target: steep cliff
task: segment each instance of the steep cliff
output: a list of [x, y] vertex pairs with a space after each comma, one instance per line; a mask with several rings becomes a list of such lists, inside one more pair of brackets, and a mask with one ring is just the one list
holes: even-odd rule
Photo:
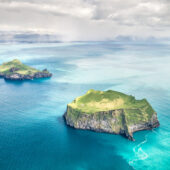
[[0, 77], [4, 77], [5, 79], [16, 80], [35, 79], [33, 78], [45, 78], [50, 77], [53, 75], [46, 69], [45, 69], [42, 71], [36, 69], [26, 65], [20, 62], [19, 60], [15, 59], [9, 62], [3, 63], [0, 67]]
[[142, 130], [151, 129], [159, 126], [159, 122], [157, 118], [157, 114], [156, 113], [146, 99], [141, 100], [137, 100], [132, 96], [127, 95], [122, 93], [110, 90], [106, 91], [101, 91], [89, 90], [86, 94], [77, 98], [71, 103], [67, 105], [67, 110], [64, 116], [67, 124], [75, 128], [80, 129], [87, 129], [96, 131], [100, 132], [104, 132], [124, 135], [126, 137], [131, 140], [133, 140], [133, 133], [137, 131]]

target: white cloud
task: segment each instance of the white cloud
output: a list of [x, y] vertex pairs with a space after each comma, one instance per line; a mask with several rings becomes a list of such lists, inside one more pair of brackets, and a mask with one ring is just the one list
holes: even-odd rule
[[0, 0], [0, 31], [8, 31], [27, 32], [31, 32], [41, 34], [55, 34], [59, 36], [61, 40], [71, 41], [74, 40], [101, 40], [112, 39], [118, 35], [127, 36], [150, 37], [150, 36], [159, 37], [166, 37], [170, 35], [170, 2], [167, 0], [149, 0], [151, 1], [143, 0], [86, 0], [19, 0]]

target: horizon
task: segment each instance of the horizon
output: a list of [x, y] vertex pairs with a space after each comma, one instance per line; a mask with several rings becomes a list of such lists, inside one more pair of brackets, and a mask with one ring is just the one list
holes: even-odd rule
[[98, 42], [116, 42], [135, 43], [153, 43], [168, 42], [170, 41], [170, 37], [164, 37], [160, 38], [154, 37], [152, 36], [143, 38], [136, 36], [116, 36], [116, 37], [112, 39], [96, 40], [60, 40], [56, 35], [50, 34], [41, 34], [29, 32], [30, 33], [26, 32], [0, 32], [0, 38], [1, 36], [0, 43], [0, 44], [11, 43], [50, 43], [78, 43], [76, 42], [82, 43], [89, 42], [93, 43]]

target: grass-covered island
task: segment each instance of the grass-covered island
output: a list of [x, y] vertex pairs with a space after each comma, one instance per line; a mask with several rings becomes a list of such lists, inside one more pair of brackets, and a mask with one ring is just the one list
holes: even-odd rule
[[133, 132], [150, 129], [154, 128], [159, 126], [159, 122], [157, 118], [157, 114], [156, 113], [146, 99], [136, 100], [134, 96], [124, 94], [119, 92], [110, 90], [106, 91], [101, 91], [89, 90], [86, 94], [77, 98], [71, 103], [67, 105], [67, 110], [64, 116], [67, 124], [75, 128], [80, 129], [87, 129], [96, 131], [100, 132], [104, 132], [117, 134], [121, 134], [125, 136], [130, 140], [134, 140], [133, 136]]
[[1, 65], [0, 66], [0, 77], [4, 77], [5, 79], [14, 80], [28, 80], [36, 78], [45, 78], [50, 77], [53, 75], [46, 69], [45, 69], [42, 71], [36, 69], [26, 65], [20, 62], [19, 60], [15, 59], [9, 62], [4, 63]]

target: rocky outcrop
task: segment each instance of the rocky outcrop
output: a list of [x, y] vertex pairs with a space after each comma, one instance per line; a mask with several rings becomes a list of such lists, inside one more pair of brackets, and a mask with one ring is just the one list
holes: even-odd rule
[[52, 74], [50, 73], [42, 72], [38, 72], [34, 74], [32, 74], [28, 75], [30, 74], [25, 75], [17, 73], [6, 74], [2, 74], [1, 72], [0, 77], [4, 77], [4, 79], [11, 80], [31, 80], [35, 78], [47, 78], [52, 76]]
[[13, 73], [14, 72], [19, 70], [19, 68], [13, 67], [12, 68], [11, 67], [9, 71]]
[[157, 114], [155, 112], [152, 116], [148, 121], [142, 121], [134, 123], [130, 122], [127, 117], [126, 113], [124, 109], [113, 110], [107, 111], [96, 112], [92, 114], [86, 113], [76, 110], [68, 105], [66, 113], [64, 115], [67, 125], [68, 125], [77, 129], [83, 129], [92, 130], [98, 132], [104, 132], [116, 134], [120, 134], [126, 137], [130, 140], [134, 140], [133, 135], [134, 132], [142, 130], [149, 130], [155, 128], [159, 126], [159, 122], [157, 118]]

